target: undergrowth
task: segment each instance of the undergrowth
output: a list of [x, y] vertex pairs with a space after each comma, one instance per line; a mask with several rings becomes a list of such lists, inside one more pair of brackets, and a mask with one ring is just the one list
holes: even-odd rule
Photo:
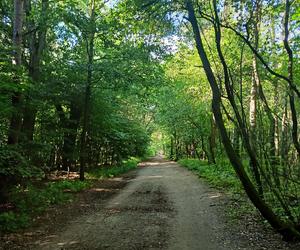
[[119, 166], [115, 166], [98, 168], [92, 170], [87, 173], [87, 178], [98, 178], [96, 179], [103, 178], [109, 178], [114, 177], [127, 172], [132, 169], [136, 168], [138, 163], [140, 162], [140, 159], [139, 158], [131, 157], [131, 158], [125, 161]]
[[10, 194], [10, 201], [13, 205], [13, 210], [4, 212], [0, 214], [0, 231], [14, 231], [20, 228], [24, 228], [30, 225], [34, 216], [39, 214], [46, 210], [50, 205], [61, 204], [72, 200], [73, 194], [71, 193], [78, 192], [91, 186], [91, 181], [86, 181], [82, 182], [78, 180], [64, 180], [60, 181], [55, 181], [46, 183], [41, 186], [37, 186], [32, 184], [28, 184], [25, 186], [18, 186], [13, 189]]
[[7, 232], [12, 232], [22, 228], [28, 227], [32, 222], [34, 217], [45, 211], [50, 205], [61, 204], [72, 201], [74, 197], [74, 193], [76, 193], [89, 188], [93, 185], [93, 180], [97, 179], [114, 177], [129, 171], [130, 170], [136, 168], [140, 160], [136, 158], [130, 158], [129, 160], [125, 161], [119, 166], [105, 167], [94, 169], [86, 174], [86, 181], [72, 180], [59, 180], [42, 183], [40, 182], [35, 184], [29, 183], [25, 185], [20, 185], [13, 188], [10, 193], [9, 203], [10, 208], [0, 213], [0, 231]]
[[202, 161], [197, 159], [182, 159], [177, 162], [181, 165], [192, 171], [200, 177], [206, 179], [209, 183], [215, 187], [223, 189], [232, 193], [238, 193], [242, 191], [242, 187], [232, 167], [229, 163], [227, 164], [217, 164], [209, 165], [206, 161]]

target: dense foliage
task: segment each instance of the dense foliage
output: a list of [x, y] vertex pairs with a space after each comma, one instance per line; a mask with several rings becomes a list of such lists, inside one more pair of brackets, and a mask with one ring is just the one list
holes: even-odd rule
[[147, 28], [140, 25], [138, 30], [134, 25], [128, 27], [125, 21], [131, 22], [133, 13], [124, 17], [120, 7], [112, 10], [112, 6], [101, 1], [44, 1], [7, 1], [1, 2], [1, 44], [2, 48], [0, 81], [1, 85], [1, 117], [0, 162], [1, 194], [3, 198], [8, 187], [21, 181], [35, 177], [41, 178], [46, 173], [54, 169], [71, 170], [78, 170], [80, 161], [80, 168], [90, 168], [106, 165], [117, 165], [131, 156], [141, 156], [145, 154], [150, 134], [143, 112], [148, 106], [148, 98], [153, 88], [163, 82], [162, 71], [159, 60], [151, 55], [159, 49], [157, 45], [149, 43], [142, 38], [147, 35]]

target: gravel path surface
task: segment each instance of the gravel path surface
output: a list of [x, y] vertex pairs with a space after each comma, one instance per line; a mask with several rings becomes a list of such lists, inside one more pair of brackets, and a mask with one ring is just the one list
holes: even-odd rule
[[253, 217], [249, 222], [243, 218], [234, 225], [228, 222], [228, 217], [224, 214], [230, 203], [230, 199], [220, 192], [210, 187], [191, 172], [175, 163], [156, 157], [144, 163], [136, 170], [132, 171], [117, 178], [107, 179], [98, 181], [93, 188], [78, 194], [77, 200], [68, 205], [61, 207], [55, 207], [37, 221], [37, 225], [22, 232], [6, 235], [0, 239], [0, 249], [33, 249], [37, 250], [58, 249], [87, 249], [92, 250], [97, 249], [136, 250], [140, 249], [201, 250], [233, 250], [240, 249], [247, 250], [278, 249], [289, 250], [300, 249], [299, 244], [286, 244], [275, 234], [269, 229], [267, 230], [258, 223], [253, 223]]
[[238, 249], [230, 241], [225, 241], [222, 233], [222, 224], [219, 220], [214, 210], [215, 199], [219, 199], [220, 194], [210, 189], [206, 185], [201, 183], [198, 178], [186, 169], [179, 167], [176, 163], [167, 161], [157, 157], [148, 162], [144, 162], [144, 167], [139, 169], [136, 178], [132, 179], [129, 184], [107, 203], [105, 207], [94, 213], [82, 216], [65, 226], [63, 230], [58, 234], [51, 235], [36, 242], [36, 249], [158, 249], [201, 249], [205, 250], [214, 249]]

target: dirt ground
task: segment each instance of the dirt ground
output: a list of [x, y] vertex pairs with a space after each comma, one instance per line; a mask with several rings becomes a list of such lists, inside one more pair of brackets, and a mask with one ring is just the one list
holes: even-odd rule
[[37, 220], [34, 227], [22, 232], [1, 236], [0, 249], [117, 249], [125, 250], [130, 249], [172, 249], [176, 250], [193, 249], [203, 250], [242, 249], [248, 250], [269, 249], [300, 249], [298, 244], [287, 244], [281, 241], [272, 231], [254, 223], [247, 217], [234, 225], [228, 222], [225, 212], [229, 202], [228, 197], [216, 190], [211, 188], [192, 173], [172, 162], [157, 157], [143, 163], [138, 169], [117, 178], [99, 181], [93, 188], [77, 195], [76, 201], [70, 204], [59, 207], [49, 208], [48, 212]]

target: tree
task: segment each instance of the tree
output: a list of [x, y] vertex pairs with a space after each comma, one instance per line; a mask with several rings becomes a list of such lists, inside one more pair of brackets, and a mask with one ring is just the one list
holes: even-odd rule
[[[41, 65], [42, 57], [46, 44], [46, 37], [48, 25], [47, 22], [49, 4], [49, 0], [42, 0], [40, 4], [40, 16], [37, 25], [35, 22], [34, 18], [32, 14], [33, 3], [29, 0], [30, 1], [26, 1], [27, 29], [28, 36], [27, 40], [28, 46], [30, 53], [29, 58], [28, 73], [31, 79], [34, 84], [40, 84]], [[25, 142], [32, 141], [33, 139], [35, 122], [37, 110], [34, 105], [33, 100], [32, 93], [27, 93], [25, 104], [23, 119], [22, 124], [22, 132]]]
[[24, 0], [14, 0], [13, 33], [13, 60], [12, 62], [14, 69], [15, 74], [14, 79], [15, 83], [17, 86], [12, 96], [12, 105], [14, 109], [12, 115], [10, 122], [8, 138], [8, 144], [16, 144], [18, 143], [21, 126], [22, 119], [21, 114], [21, 107], [22, 95], [19, 85], [21, 80], [22, 64], [22, 34], [24, 10]]

